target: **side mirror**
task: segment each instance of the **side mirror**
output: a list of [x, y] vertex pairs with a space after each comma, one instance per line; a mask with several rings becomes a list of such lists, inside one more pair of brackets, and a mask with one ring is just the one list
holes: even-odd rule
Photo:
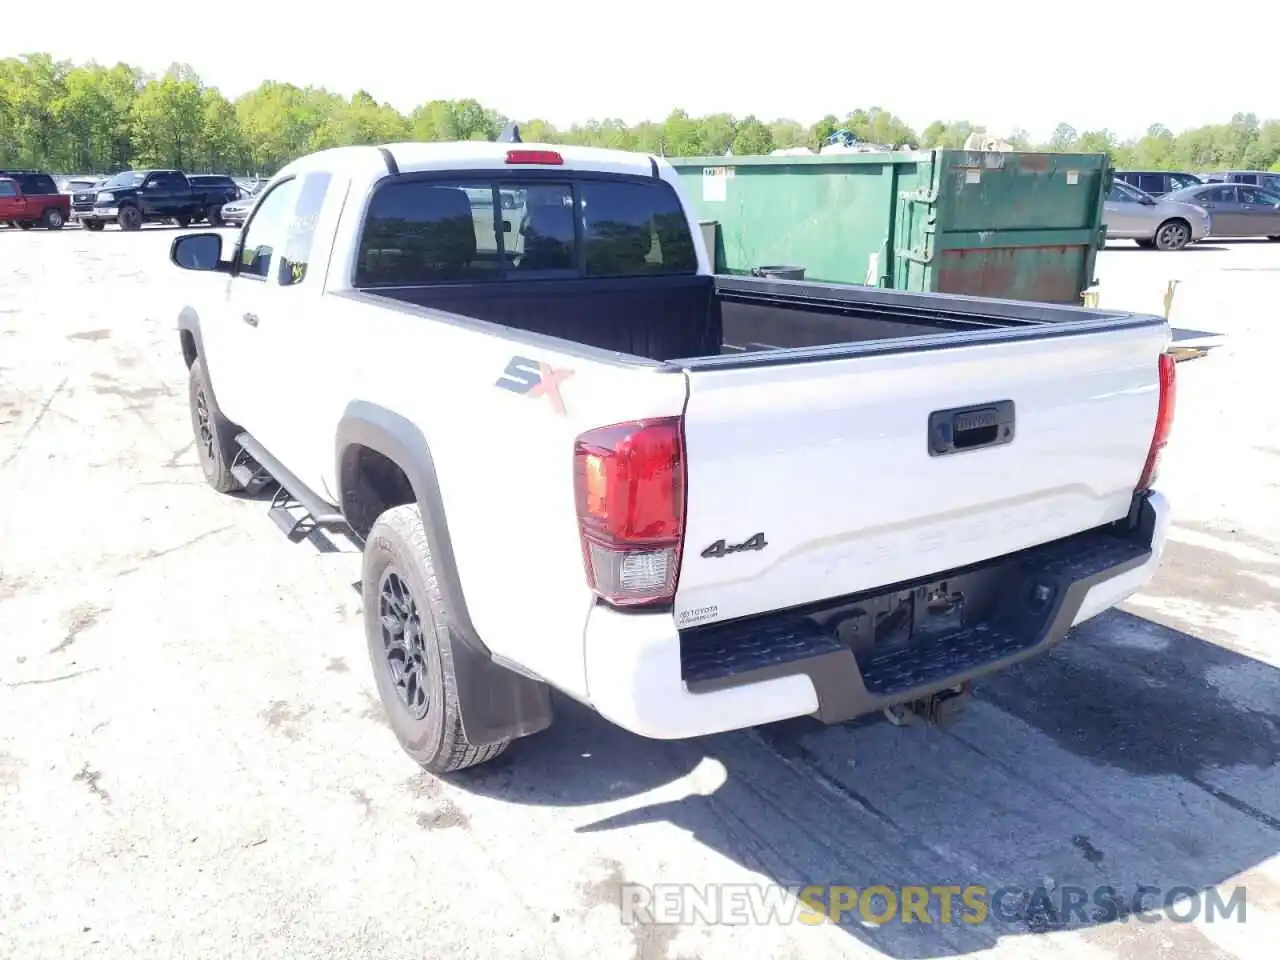
[[222, 260], [223, 237], [215, 232], [184, 235], [176, 238], [171, 244], [170, 261], [179, 267], [188, 270], [229, 272], [231, 265]]

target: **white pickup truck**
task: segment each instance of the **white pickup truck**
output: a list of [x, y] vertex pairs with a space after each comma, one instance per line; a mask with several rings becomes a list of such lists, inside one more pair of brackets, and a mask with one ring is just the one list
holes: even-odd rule
[[387, 718], [406, 751], [438, 773], [482, 762], [552, 722], [551, 687], [647, 738], [686, 738], [808, 715], [830, 723], [877, 711], [935, 716], [977, 676], [1042, 652], [1149, 581], [1164, 543], [1168, 505], [1151, 486], [1172, 421], [1175, 385], [1168, 324], [1156, 316], [842, 285], [715, 275], [672, 168], [651, 155], [540, 145], [469, 142], [353, 147], [323, 151], [292, 162], [267, 186], [230, 250], [219, 232], [179, 236], [169, 255], [176, 266], [222, 274], [178, 320], [200, 462], [216, 490], [272, 485], [271, 515], [294, 537], [314, 526], [349, 528], [363, 545], [363, 605], [368, 648]]

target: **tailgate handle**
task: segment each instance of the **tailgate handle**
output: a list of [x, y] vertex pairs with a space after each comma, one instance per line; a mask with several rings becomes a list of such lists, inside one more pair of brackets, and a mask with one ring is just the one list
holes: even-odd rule
[[1013, 441], [1015, 426], [1015, 408], [1012, 400], [1003, 400], [974, 406], [936, 411], [930, 414], [928, 429], [929, 452], [931, 456], [940, 456], [963, 451], [1002, 445]]

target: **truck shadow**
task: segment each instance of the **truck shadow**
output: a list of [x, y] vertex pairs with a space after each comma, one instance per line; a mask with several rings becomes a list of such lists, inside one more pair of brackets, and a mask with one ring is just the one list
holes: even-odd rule
[[[634, 809], [578, 827], [580, 834], [619, 830], [619, 845], [635, 844], [628, 827], [664, 822], [761, 876], [760, 884], [889, 887], [897, 910], [878, 928], [847, 907], [837, 925], [851, 937], [892, 957], [920, 958], [988, 950], [1000, 939], [1071, 928], [1103, 950], [1132, 938], [1133, 908], [1151, 911], [1164, 902], [1223, 884], [1280, 852], [1280, 670], [1191, 635], [1115, 609], [1081, 626], [1052, 653], [980, 681], [975, 700], [959, 724], [949, 729], [896, 728], [876, 718], [834, 728], [798, 720], [689, 742], [657, 742], [632, 736], [575, 704], [557, 702], [558, 719], [550, 731], [512, 746], [513, 762], [480, 768], [453, 781], [464, 789], [522, 804], [574, 807], [637, 798]], [[956, 895], [949, 924], [943, 921], [940, 895], [929, 894], [926, 922], [903, 923], [899, 898], [904, 887], [982, 887], [986, 910], [968, 909]], [[1182, 949], [1214, 950], [1194, 926], [1161, 920], [1161, 935]], [[688, 882], [676, 851], [662, 876], [627, 876], [635, 884]], [[680, 779], [694, 769], [718, 771], [708, 789]], [[879, 896], [867, 904], [882, 917], [888, 904]], [[652, 790], [662, 795], [655, 803], [641, 798]]]

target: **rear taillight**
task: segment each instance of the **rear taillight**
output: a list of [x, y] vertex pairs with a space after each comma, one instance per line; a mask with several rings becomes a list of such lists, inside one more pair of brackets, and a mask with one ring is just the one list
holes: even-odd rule
[[1176, 367], [1174, 357], [1166, 352], [1159, 356], [1159, 401], [1156, 421], [1147, 459], [1137, 485], [1138, 491], [1145, 491], [1149, 489], [1158, 475], [1161, 457], [1170, 435], [1175, 411], [1176, 393]]
[[575, 495], [586, 573], [590, 587], [600, 598], [616, 606], [672, 602], [679, 569], [685, 510], [685, 472], [681, 418], [666, 418], [618, 424], [588, 431], [577, 438], [574, 451]]

